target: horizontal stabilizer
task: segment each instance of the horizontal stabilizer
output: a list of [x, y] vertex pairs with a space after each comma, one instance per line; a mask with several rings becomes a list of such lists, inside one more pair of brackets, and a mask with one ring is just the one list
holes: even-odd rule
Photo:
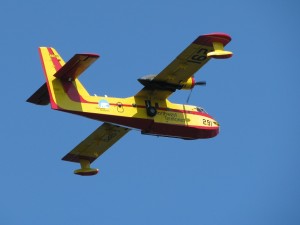
[[81, 73], [82, 73], [94, 62], [99, 58], [99, 55], [95, 54], [75, 54], [65, 65], [54, 74], [54, 76], [63, 80], [74, 80], [78, 77], [79, 77]]
[[32, 96], [27, 99], [27, 103], [28, 102], [39, 105], [48, 105], [50, 103], [50, 99], [46, 83], [44, 83]]

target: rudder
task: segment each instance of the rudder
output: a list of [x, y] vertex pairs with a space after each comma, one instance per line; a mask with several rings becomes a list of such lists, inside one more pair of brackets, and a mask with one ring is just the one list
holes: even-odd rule
[[27, 99], [27, 103], [28, 102], [39, 105], [47, 105], [51, 102], [52, 103], [53, 102], [51, 96], [52, 95], [49, 95], [50, 88], [48, 84], [48, 80], [60, 69], [62, 68], [65, 63], [64, 61], [57, 52], [54, 48], [48, 47], [40, 47], [39, 50], [40, 59], [41, 61], [46, 81], [34, 94]]

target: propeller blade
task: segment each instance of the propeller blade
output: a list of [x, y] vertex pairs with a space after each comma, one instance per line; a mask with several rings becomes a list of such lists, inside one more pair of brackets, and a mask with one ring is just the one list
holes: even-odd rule
[[195, 83], [195, 85], [202, 86], [206, 86], [206, 81], [199, 81]]

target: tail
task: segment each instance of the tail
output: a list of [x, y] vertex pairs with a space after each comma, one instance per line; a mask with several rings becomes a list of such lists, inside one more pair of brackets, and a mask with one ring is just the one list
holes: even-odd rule
[[75, 54], [66, 64], [54, 48], [48, 47], [40, 47], [39, 52], [46, 80], [46, 83], [41, 86], [27, 101], [28, 102], [40, 105], [46, 105], [50, 103], [53, 109], [68, 110], [79, 110], [81, 103], [85, 102], [90, 96], [89, 94], [77, 78], [97, 59], [99, 58], [99, 55], [93, 54]]

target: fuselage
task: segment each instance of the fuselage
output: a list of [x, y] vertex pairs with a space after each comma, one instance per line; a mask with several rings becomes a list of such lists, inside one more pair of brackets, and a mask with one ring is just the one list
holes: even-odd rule
[[[80, 89], [80, 83], [76, 84], [76, 82], [69, 82], [64, 84], [60, 83], [55, 85], [62, 85], [65, 93], [64, 95], [55, 95], [55, 90], [53, 90], [55, 99], [53, 101], [52, 108], [63, 111], [83, 116], [100, 121], [112, 123], [127, 127], [141, 130], [142, 134], [156, 135], [186, 139], [190, 139], [211, 138], [217, 135], [219, 131], [219, 124], [208, 114], [200, 107], [190, 105], [178, 104], [173, 103], [166, 99], [162, 100], [158, 99], [150, 99], [134, 96], [126, 98], [119, 98], [103, 96], [92, 96], [81, 91], [82, 95], [78, 95], [77, 89]], [[151, 102], [151, 104], [156, 110], [155, 115], [151, 116], [147, 115], [147, 102]]]

